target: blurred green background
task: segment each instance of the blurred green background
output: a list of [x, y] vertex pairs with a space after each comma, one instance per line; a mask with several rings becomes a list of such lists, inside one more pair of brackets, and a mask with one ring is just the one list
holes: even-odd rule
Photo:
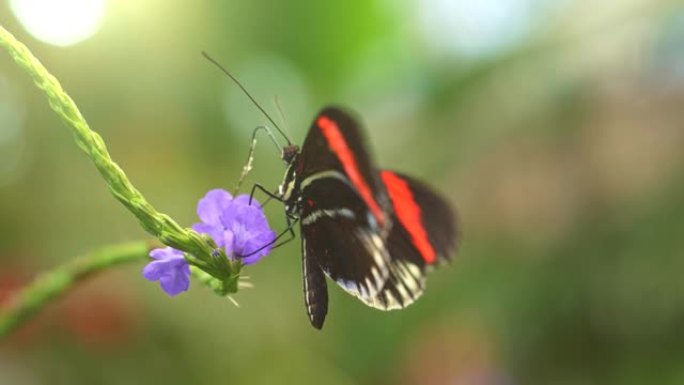
[[[385, 313], [370, 309], [332, 285], [330, 313], [322, 333], [310, 327], [303, 306], [299, 241], [292, 242], [246, 270], [256, 288], [238, 293], [239, 309], [195, 282], [188, 293], [172, 299], [138, 274], [143, 264], [111, 270], [81, 285], [0, 346], [0, 384], [438, 384], [684, 384], [684, 87], [684, 7], [677, 0], [483, 0], [208, 1], [182, 2], [156, 0], [78, 1], [13, 0], [0, 2], [0, 22], [28, 45], [73, 97], [93, 128], [103, 136], [114, 158], [153, 205], [185, 225], [195, 222], [195, 203], [209, 188], [233, 188], [243, 164], [253, 127], [266, 122], [242, 93], [199, 54], [205, 49], [234, 72], [275, 117], [274, 100], [278, 96], [293, 140], [301, 142], [315, 113], [329, 102], [347, 106], [363, 117], [377, 163], [430, 180], [458, 209], [464, 240], [452, 265], [430, 275], [424, 298], [404, 311]], [[104, 183], [26, 75], [2, 52], [0, 56], [0, 298], [32, 276], [100, 246], [148, 237], [134, 219], [106, 190]], [[273, 145], [262, 139], [250, 180], [275, 189], [285, 170]], [[281, 205], [270, 204], [267, 211], [275, 229], [283, 228]]]

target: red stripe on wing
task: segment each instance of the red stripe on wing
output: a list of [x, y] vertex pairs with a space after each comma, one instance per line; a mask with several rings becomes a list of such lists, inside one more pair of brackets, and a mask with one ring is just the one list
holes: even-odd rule
[[325, 116], [320, 116], [317, 121], [317, 125], [319, 126], [331, 149], [339, 159], [345, 171], [352, 183], [357, 189], [361, 197], [370, 209], [372, 214], [382, 227], [385, 223], [385, 218], [383, 212], [374, 198], [371, 190], [359, 171], [357, 163], [353, 153], [348, 146], [336, 123], [332, 120]]
[[406, 229], [410, 236], [413, 244], [419, 252], [426, 263], [430, 264], [436, 261], [436, 254], [434, 249], [429, 241], [425, 228], [422, 223], [421, 208], [416, 202], [412, 192], [407, 182], [392, 172], [382, 170], [381, 175], [382, 180], [386, 187], [394, 208], [395, 214], [401, 224]]

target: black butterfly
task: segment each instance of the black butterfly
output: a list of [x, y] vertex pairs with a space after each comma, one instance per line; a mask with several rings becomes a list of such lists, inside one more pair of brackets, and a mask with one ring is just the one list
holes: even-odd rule
[[301, 222], [301, 230], [305, 303], [310, 321], [315, 328], [322, 328], [328, 309], [328, 298], [325, 274], [345, 290], [369, 306], [383, 310], [401, 309], [414, 302], [424, 291], [426, 269], [448, 259], [456, 246], [456, 220], [449, 204], [421, 182], [400, 173], [376, 168], [367, 151], [357, 121], [349, 114], [338, 108], [328, 106], [316, 117], [300, 150], [295, 144], [283, 149], [283, 159], [289, 164], [276, 198], [285, 203], [286, 215]]

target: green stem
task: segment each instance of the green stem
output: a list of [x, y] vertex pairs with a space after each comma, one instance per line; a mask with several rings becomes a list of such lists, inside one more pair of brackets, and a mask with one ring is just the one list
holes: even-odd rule
[[12, 300], [8, 308], [0, 310], [0, 340], [17, 327], [29, 319], [48, 303], [66, 292], [78, 282], [99, 271], [121, 264], [134, 261], [145, 261], [151, 246], [148, 242], [139, 241], [120, 245], [106, 247], [87, 255], [75, 259], [49, 272], [39, 276], [30, 284], [21, 290]]
[[144, 229], [157, 238], [164, 244], [191, 254], [189, 262], [221, 281], [226, 293], [237, 292], [237, 279], [241, 265], [228, 259], [223, 250], [217, 248], [209, 238], [202, 236], [191, 229], [183, 228], [167, 215], [156, 210], [130, 182], [121, 168], [112, 160], [101, 136], [91, 130], [75, 103], [63, 89], [57, 79], [51, 75], [25, 45], [15, 39], [13, 35], [0, 25], [0, 45], [6, 50], [19, 66], [29, 74], [38, 88], [44, 92], [52, 108], [71, 131], [77, 144], [89, 157], [106, 182], [111, 193], [130, 211], [136, 216]]

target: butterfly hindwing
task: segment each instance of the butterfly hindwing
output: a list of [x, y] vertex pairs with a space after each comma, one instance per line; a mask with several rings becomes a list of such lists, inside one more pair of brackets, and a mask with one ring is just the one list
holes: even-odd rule
[[390, 197], [394, 209], [392, 219], [393, 225], [386, 242], [391, 257], [389, 278], [378, 294], [369, 301], [363, 301], [368, 305], [383, 310], [399, 309], [408, 306], [422, 295], [425, 285], [425, 273], [427, 268], [449, 259], [457, 241], [457, 233], [455, 217], [449, 204], [422, 183], [408, 176], [385, 170], [381, 172], [381, 177]]
[[423, 183], [412, 177], [399, 173], [383, 169], [380, 174], [391, 200], [393, 209], [395, 228], [400, 227], [409, 235], [410, 243], [421, 253], [421, 260], [413, 258], [415, 262], [430, 266], [449, 260], [456, 247], [458, 231], [456, 216], [450, 204], [444, 199]]

